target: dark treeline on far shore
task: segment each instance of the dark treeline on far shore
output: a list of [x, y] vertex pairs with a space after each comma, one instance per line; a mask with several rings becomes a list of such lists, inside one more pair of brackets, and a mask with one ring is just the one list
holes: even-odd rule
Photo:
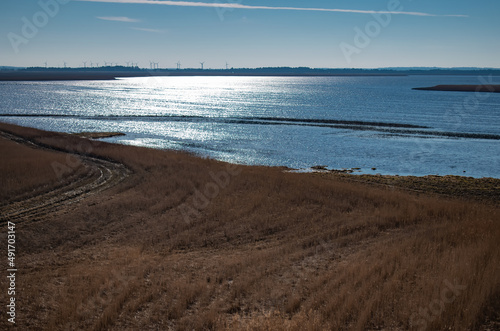
[[105, 80], [126, 77], [169, 76], [396, 76], [419, 75], [449, 75], [500, 76], [500, 69], [479, 69], [470, 68], [464, 69], [450, 68], [432, 68], [428, 69], [406, 68], [354, 69], [319, 69], [304, 67], [276, 67], [254, 68], [208, 69], [145, 69], [137, 67], [115, 66], [104, 66], [106, 67], [68, 68], [35, 67], [23, 68], [10, 68], [0, 69], [0, 81], [34, 80]]

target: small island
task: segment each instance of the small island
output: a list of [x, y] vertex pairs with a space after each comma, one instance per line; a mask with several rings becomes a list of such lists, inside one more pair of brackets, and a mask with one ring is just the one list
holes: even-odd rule
[[440, 91], [446, 91], [469, 92], [485, 92], [500, 93], [500, 85], [437, 85], [432, 87], [425, 87], [413, 88], [413, 90], [419, 90]]

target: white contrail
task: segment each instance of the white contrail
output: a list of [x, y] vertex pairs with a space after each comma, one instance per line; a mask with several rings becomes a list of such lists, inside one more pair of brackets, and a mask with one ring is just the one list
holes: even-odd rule
[[95, 17], [102, 20], [116, 21], [123, 22], [133, 23], [136, 22], [140, 22], [140, 20], [136, 19], [134, 19], [126, 17]]
[[428, 16], [459, 17], [469, 17], [466, 15], [440, 15], [421, 12], [390, 11], [359, 10], [349, 9], [312, 8], [288, 7], [259, 6], [256, 6], [233, 3], [210, 3], [200, 2], [178, 1], [143, 0], [77, 0], [75, 1], [96, 2], [112, 3], [133, 4], [140, 4], [163, 5], [171, 6], [194, 7], [203, 7], [224, 8], [239, 9], [262, 10], [282, 10], [305, 11], [335, 12], [346, 13], [371, 14], [389, 14], [400, 15], [423, 16]]
[[163, 33], [166, 31], [158, 29], [143, 28], [137, 27], [133, 27], [130, 29], [141, 31], [148, 32], [159, 33]]

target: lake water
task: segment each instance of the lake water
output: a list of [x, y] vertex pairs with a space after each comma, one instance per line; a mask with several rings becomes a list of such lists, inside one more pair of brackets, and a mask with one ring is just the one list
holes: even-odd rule
[[[121, 131], [127, 136], [106, 139], [118, 143], [189, 151], [217, 159], [241, 164], [283, 166], [299, 169], [307, 169], [316, 165], [324, 165], [330, 168], [361, 168], [362, 173], [410, 175], [448, 174], [500, 178], [500, 94], [423, 91], [416, 91], [411, 88], [447, 84], [480, 84], [479, 78], [468, 76], [409, 76], [405, 77], [164, 77], [130, 78], [110, 81], [8, 82], [0, 82], [0, 120], [47, 130], [69, 132], [94, 131]], [[498, 83], [499, 77], [492, 77]]]

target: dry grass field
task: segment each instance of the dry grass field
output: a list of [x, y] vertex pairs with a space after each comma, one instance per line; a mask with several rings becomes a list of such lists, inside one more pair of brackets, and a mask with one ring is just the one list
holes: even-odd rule
[[[58, 178], [51, 165], [53, 162], [66, 163], [65, 154], [48, 151], [43, 151], [37, 150], [20, 143], [14, 143], [4, 137], [0, 136], [0, 155], [0, 168], [2, 172], [2, 176], [0, 176], [0, 204], [4, 204], [9, 202], [14, 198], [23, 198], [37, 194], [53, 187], [56, 182], [59, 182]], [[73, 176], [78, 176], [82, 174], [81, 164], [74, 169]], [[71, 180], [70, 176], [64, 176], [63, 180]], [[29, 174], [36, 174], [36, 176], [29, 176]]]
[[[17, 227], [16, 327], [20, 330], [474, 330], [500, 329], [500, 227], [499, 180], [490, 180], [488, 199], [475, 199], [469, 195], [457, 197], [437, 191], [428, 194], [421, 184], [415, 193], [408, 184], [365, 182], [351, 176], [288, 173], [278, 168], [236, 166], [177, 152], [109, 144], [64, 134], [46, 132], [0, 123], [0, 131], [20, 136], [53, 150], [34, 148], [0, 137], [2, 202], [15, 200], [29, 190], [47, 190], [67, 180], [85, 176], [85, 169], [76, 163], [68, 165], [68, 153], [78, 153], [123, 164], [131, 171], [129, 176], [109, 189], [89, 195], [85, 199], [57, 208], [42, 220], [26, 220]], [[68, 166], [63, 177], [50, 171], [54, 162]], [[1, 276], [0, 300], [5, 307], [7, 280]], [[7, 329], [9, 323], [3, 312], [0, 329]], [[3, 247], [2, 269], [7, 270], [6, 252]], [[1, 225], [2, 242], [6, 235], [5, 217]]]

